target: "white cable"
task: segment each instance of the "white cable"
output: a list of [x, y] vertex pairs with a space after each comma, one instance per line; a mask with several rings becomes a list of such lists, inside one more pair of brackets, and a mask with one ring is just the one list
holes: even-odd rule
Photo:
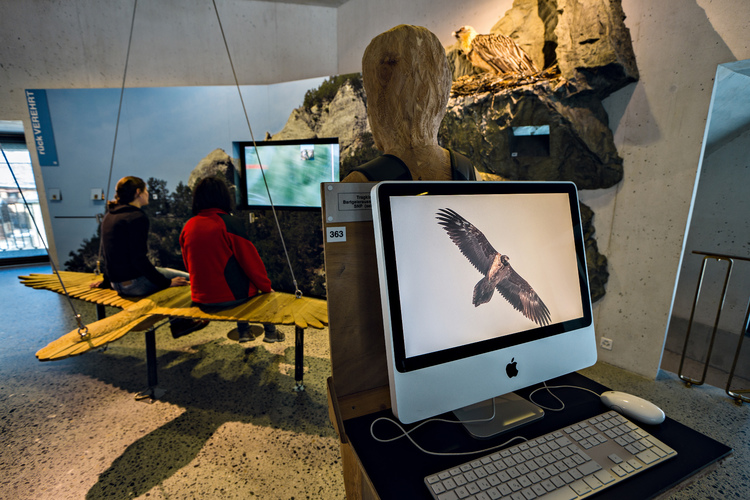
[[54, 273], [58, 279], [64, 294], [68, 302], [78, 326], [78, 332], [81, 338], [87, 338], [88, 334], [88, 329], [83, 323], [80, 315], [77, 311], [66, 288], [55, 264], [53, 260], [49, 255], [49, 249], [46, 243], [32, 211], [14, 172], [6, 155], [1, 142], [0, 144], [0, 152], [9, 170], [24, 204], [43, 246], [49, 258], [49, 261]]
[[[567, 385], [555, 386], [547, 386], [546, 382], [544, 382], [542, 387], [536, 389], [529, 394], [529, 401], [541, 408], [545, 410], [552, 411], [562, 411], [565, 409], [565, 405], [563, 401], [550, 390], [555, 389], [567, 388], [583, 390], [591, 393], [599, 397], [600, 395], [594, 391], [583, 387]], [[545, 390], [561, 404], [561, 408], [552, 408], [546, 407], [532, 400], [535, 393], [544, 390]]]
[[[374, 420], [370, 426], [370, 433], [373, 439], [382, 443], [389, 443], [405, 437], [419, 450], [426, 454], [436, 456], [462, 456], [480, 454], [486, 454], [490, 452], [504, 447], [517, 440], [524, 441], [528, 441], [528, 439], [522, 436], [516, 436], [504, 442], [504, 443], [480, 450], [465, 452], [435, 452], [427, 450], [420, 445], [412, 438], [411, 433], [427, 423], [436, 422], [440, 422], [452, 424], [458, 424], [484, 422], [490, 421], [495, 417], [496, 411], [496, 406], [493, 398], [493, 415], [487, 419], [460, 421], [438, 418], [425, 420], [408, 431], [397, 421], [388, 417], [380, 417]], [[569, 388], [583, 390], [591, 393], [599, 397], [600, 395], [594, 391], [583, 387], [569, 385], [551, 386], [547, 386], [546, 382], [543, 382], [543, 387], [537, 388], [529, 394], [529, 401], [540, 408], [550, 411], [562, 411], [566, 408], [563, 401], [550, 390], [554, 389]], [[380, 438], [375, 435], [374, 426], [381, 421], [389, 422], [396, 426], [402, 433], [391, 438]], [[549, 394], [560, 402], [561, 408], [549, 408], [533, 401], [533, 396], [537, 391], [547, 390]]]
[[[435, 452], [427, 450], [421, 446], [414, 440], [410, 434], [422, 426], [429, 423], [436, 422], [440, 422], [452, 424], [458, 424], [488, 422], [495, 418], [496, 412], [496, 406], [493, 399], [493, 412], [492, 416], [486, 419], [469, 420], [461, 421], [438, 418], [430, 419], [424, 421], [407, 431], [400, 423], [393, 419], [386, 417], [379, 417], [372, 422], [370, 428], [370, 435], [377, 441], [383, 443], [392, 442], [405, 437], [419, 450], [426, 454], [434, 456], [462, 456], [480, 454], [485, 454], [504, 447], [516, 440], [527, 441], [527, 439], [521, 436], [514, 437], [501, 444], [496, 445], [489, 448], [467, 452]], [[402, 433], [392, 438], [380, 438], [375, 435], [374, 426], [380, 421], [389, 422], [396, 426]]]
[[[137, 9], [138, 0], [135, 0], [132, 14], [130, 30], [123, 75], [120, 91], [117, 115], [116, 120], [112, 152], [107, 183], [107, 187], [105, 197], [105, 213], [107, 212], [106, 203], [109, 199], [114, 162], [119, 128], [123, 99], [131, 48], [132, 44], [135, 18]], [[100, 232], [99, 236], [100, 242], [95, 274], [99, 275], [101, 271], [100, 266], [101, 266], [103, 250], [103, 216], [100, 220], [97, 215], [97, 221], [100, 228]]]
[[250, 135], [255, 151], [257, 159], [265, 186], [272, 212], [291, 276], [292, 281], [295, 288], [295, 295], [298, 299], [302, 297], [302, 293], [298, 286], [294, 273], [278, 218], [265, 174], [264, 169], [258, 150], [241, 90], [224, 31], [216, 4], [215, 0], [212, 0], [217, 19], [233, 76]]

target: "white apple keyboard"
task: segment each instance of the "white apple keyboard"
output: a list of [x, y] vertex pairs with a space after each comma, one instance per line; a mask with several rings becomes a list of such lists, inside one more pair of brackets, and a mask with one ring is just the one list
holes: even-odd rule
[[664, 461], [676, 456], [677, 452], [615, 411], [610, 411], [548, 434], [427, 476], [424, 481], [435, 500], [496, 500], [500, 499], [521, 500], [574, 500], [586, 498]]

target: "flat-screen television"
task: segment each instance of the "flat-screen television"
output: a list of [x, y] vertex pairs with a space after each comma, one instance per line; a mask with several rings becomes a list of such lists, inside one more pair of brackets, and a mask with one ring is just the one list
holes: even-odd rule
[[321, 209], [320, 182], [339, 182], [339, 144], [337, 138], [319, 138], [315, 139], [251, 142], [234, 143], [240, 159], [240, 169], [238, 173], [236, 197], [237, 207], [241, 209], [270, 209], [272, 202], [275, 208], [290, 209]]
[[[371, 195], [391, 400], [394, 415], [406, 424], [465, 407], [476, 408], [483, 401], [595, 364], [597, 357], [584, 245], [576, 185], [566, 182], [381, 182], [372, 189]], [[499, 418], [505, 409], [497, 408]]]

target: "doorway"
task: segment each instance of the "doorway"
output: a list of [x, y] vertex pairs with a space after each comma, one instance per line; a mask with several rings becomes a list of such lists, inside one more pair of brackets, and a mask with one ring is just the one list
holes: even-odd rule
[[[750, 180], [750, 59], [718, 65], [683, 247], [668, 328], [662, 367], [676, 373], [675, 356], [678, 364], [686, 353], [682, 373], [699, 381], [706, 362], [717, 378], [707, 382], [724, 388], [733, 363], [740, 336], [746, 333], [745, 316], [750, 298]], [[750, 380], [750, 362], [740, 356], [735, 375]], [[734, 257], [728, 281], [727, 274], [730, 260], [708, 258], [702, 271], [707, 253]], [[701, 273], [704, 278], [698, 290]], [[750, 342], [744, 342], [746, 351]]]
[[[0, 121], [0, 265], [13, 265], [23, 263], [48, 261], [42, 215], [29, 152], [26, 145], [22, 121]], [[34, 222], [40, 227], [38, 233]]]

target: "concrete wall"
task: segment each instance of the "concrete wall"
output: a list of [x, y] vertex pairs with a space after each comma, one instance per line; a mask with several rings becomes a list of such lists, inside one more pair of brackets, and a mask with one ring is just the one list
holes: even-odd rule
[[[623, 0], [623, 6], [631, 32], [641, 77], [639, 82], [613, 95], [605, 102], [618, 149], [625, 162], [625, 177], [607, 202], [598, 206], [596, 224], [600, 242], [610, 239], [602, 249], [609, 259], [611, 273], [606, 296], [598, 308], [598, 333], [614, 340], [614, 349], [610, 352], [600, 350], [600, 359], [650, 377], [655, 376], [659, 365], [674, 286], [715, 73], [718, 64], [750, 57], [750, 44], [746, 35], [750, 22], [750, 3], [739, 0], [692, 0], [678, 3], [641, 0]], [[603, 233], [603, 219], [611, 217], [611, 231]]]
[[505, 12], [512, 7], [513, 0], [468, 0], [458, 2], [454, 0], [416, 0], [412, 1], [390, 0], [349, 0], [338, 9], [338, 53], [339, 73], [347, 73], [361, 71], [361, 60], [364, 50], [373, 37], [399, 24], [412, 24], [427, 27], [438, 37], [444, 46], [449, 46], [456, 42], [451, 33], [464, 25], [471, 25], [480, 33], [487, 33]]
[[[750, 58], [750, 3], [745, 0], [690, 0], [663, 2], [648, 0], [622, 0], [642, 79], [605, 100], [617, 146], [625, 162], [625, 180], [617, 187], [601, 192], [583, 193], [584, 200], [595, 210], [599, 246], [611, 263], [607, 296], [594, 307], [598, 334], [613, 339], [613, 351], [599, 351], [602, 360], [651, 378], [657, 375], [668, 316], [716, 66], [721, 63]], [[429, 27], [445, 45], [451, 44], [450, 31], [468, 23], [485, 33], [512, 4], [511, 0], [469, 0], [462, 2], [443, 0], [350, 0], [337, 9], [235, 0], [217, 0], [241, 84], [262, 84], [359, 71], [362, 51], [373, 36], [399, 23], [411, 23]], [[0, 0], [0, 119], [23, 119], [28, 129], [28, 117], [23, 98], [23, 88], [116, 87], [120, 86], [133, 4], [116, 0], [23, 1]], [[210, 2], [195, 0], [140, 0], [128, 77], [129, 86], [233, 84]]]
[[[22, 120], [29, 138], [30, 124], [24, 97], [24, 88], [119, 88], [122, 84], [134, 5], [133, 1], [111, 0], [0, 0], [0, 120]], [[239, 82], [243, 85], [263, 85], [331, 75], [337, 72], [336, 9], [331, 8], [239, 0], [216, 0], [217, 5]], [[234, 85], [234, 78], [211, 0], [140, 0], [137, 5], [126, 82], [127, 87]], [[58, 256], [46, 197], [42, 195], [40, 200], [52, 256]], [[38, 189], [43, 192], [45, 186], [32, 145], [29, 141]], [[109, 170], [109, 157], [102, 158], [101, 169]], [[67, 247], [59, 255], [59, 263], [67, 260]], [[86, 180], [86, 172], [81, 172], [80, 180]], [[94, 185], [106, 188], [101, 181]]]

